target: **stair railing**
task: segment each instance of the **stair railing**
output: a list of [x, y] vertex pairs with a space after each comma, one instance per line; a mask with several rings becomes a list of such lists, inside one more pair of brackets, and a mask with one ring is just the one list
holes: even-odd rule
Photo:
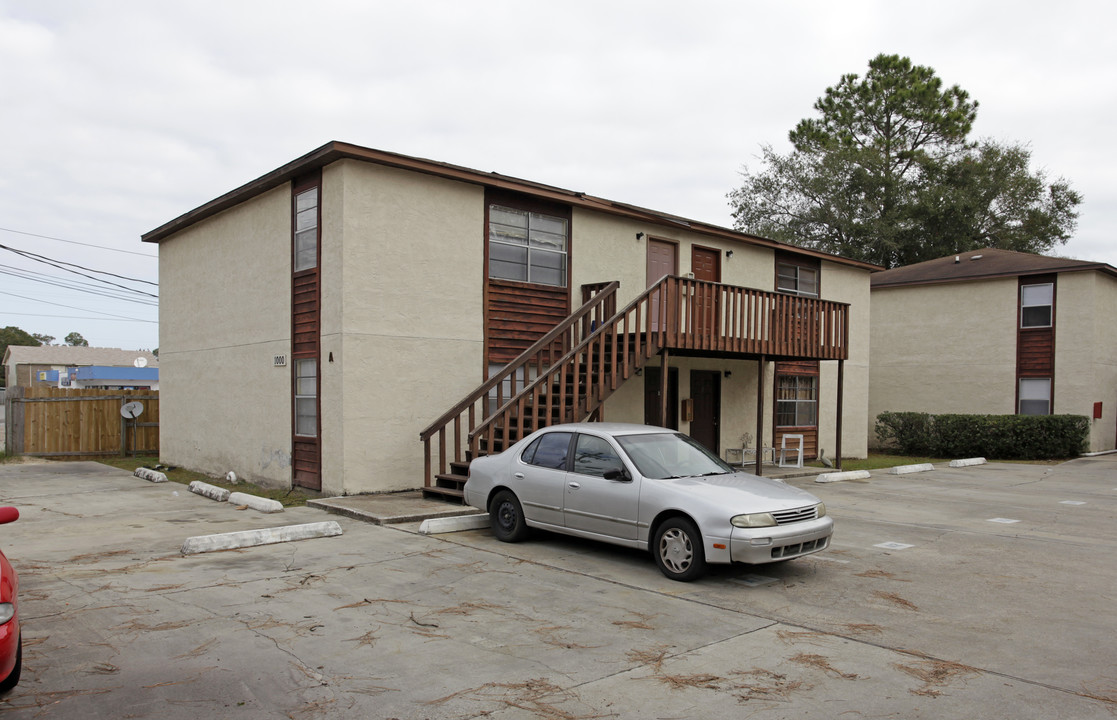
[[480, 443], [484, 439], [486, 452], [492, 452], [499, 440], [502, 449], [535, 430], [547, 425], [585, 420], [598, 411], [602, 403], [626, 380], [669, 342], [670, 331], [677, 325], [675, 317], [677, 306], [672, 297], [677, 279], [666, 275], [610, 318], [606, 320], [517, 394], [481, 421], [469, 434], [470, 449], [474, 458], [481, 453]]
[[420, 438], [424, 445], [424, 486], [431, 487], [434, 476], [434, 463], [432, 441], [437, 438], [437, 473], [447, 473], [449, 449], [452, 444], [454, 462], [466, 462], [463, 440], [475, 430], [479, 407], [481, 417], [489, 413], [489, 403], [499, 406], [505, 404], [505, 391], [514, 398], [533, 377], [539, 377], [544, 370], [596, 328], [602, 326], [605, 320], [614, 314], [618, 281], [583, 286], [583, 305], [524, 351], [515, 359], [479, 386], [420, 433]]

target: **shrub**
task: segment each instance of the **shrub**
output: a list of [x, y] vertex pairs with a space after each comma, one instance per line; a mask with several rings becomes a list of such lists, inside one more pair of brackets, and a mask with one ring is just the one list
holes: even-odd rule
[[943, 457], [985, 457], [993, 459], [1053, 459], [1074, 457], [1086, 450], [1090, 422], [1085, 416], [1069, 415], [1029, 416], [1025, 415], [972, 415], [954, 414], [934, 415], [910, 412], [884, 412], [877, 417], [876, 436], [884, 444], [894, 447], [903, 454]]

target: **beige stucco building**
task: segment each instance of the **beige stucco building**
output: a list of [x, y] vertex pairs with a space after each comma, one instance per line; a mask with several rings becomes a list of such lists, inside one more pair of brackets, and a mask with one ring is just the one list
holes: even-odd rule
[[[622, 357], [624, 339], [647, 343], [666, 322], [649, 357], [627, 352], [628, 364], [592, 372], [608, 378], [608, 389], [571, 391], [592, 397], [591, 418], [676, 425], [723, 455], [749, 441], [771, 446], [788, 433], [804, 435], [807, 453], [863, 457], [867, 450], [869, 358], [869, 265], [537, 183], [341, 143], [331, 143], [144, 235], [160, 249], [161, 449], [164, 462], [213, 473], [233, 470], [246, 479], [274, 485], [309, 487], [330, 494], [390, 491], [438, 484], [432, 476], [455, 474], [446, 464], [478, 450], [470, 431], [520, 387], [545, 372], [539, 364], [515, 372], [438, 428], [431, 425], [591, 298], [596, 318], [564, 331], [565, 350], [597, 337], [599, 357]], [[644, 308], [624, 325], [609, 319], [631, 304]]]
[[1075, 414], [1091, 418], [1089, 451], [1113, 450], [1117, 441], [1117, 297], [1117, 270], [1109, 265], [993, 249], [985, 249], [877, 273], [872, 276], [871, 349], [869, 401], [870, 444], [876, 445], [875, 418], [883, 411], [984, 414]]

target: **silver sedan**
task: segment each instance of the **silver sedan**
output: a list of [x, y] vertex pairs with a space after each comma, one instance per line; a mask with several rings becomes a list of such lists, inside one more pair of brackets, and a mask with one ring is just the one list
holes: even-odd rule
[[499, 454], [473, 459], [464, 496], [467, 504], [488, 511], [494, 536], [507, 543], [523, 540], [532, 527], [651, 551], [665, 577], [687, 582], [701, 577], [708, 563], [770, 563], [821, 551], [828, 545], [834, 528], [822, 502], [812, 494], [781, 482], [734, 470], [686, 435], [662, 428], [618, 423], [580, 423], [554, 426], [535, 432]]

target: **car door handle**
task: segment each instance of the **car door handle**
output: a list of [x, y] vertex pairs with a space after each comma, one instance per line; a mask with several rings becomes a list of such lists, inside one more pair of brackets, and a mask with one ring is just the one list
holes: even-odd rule
[[576, 489], [580, 488], [580, 484], [577, 482], [572, 481], [568, 483], [568, 484], [570, 488]]
[[517, 473], [514, 473], [514, 477], [518, 479], [524, 479], [524, 474], [519, 472], [515, 472]]

